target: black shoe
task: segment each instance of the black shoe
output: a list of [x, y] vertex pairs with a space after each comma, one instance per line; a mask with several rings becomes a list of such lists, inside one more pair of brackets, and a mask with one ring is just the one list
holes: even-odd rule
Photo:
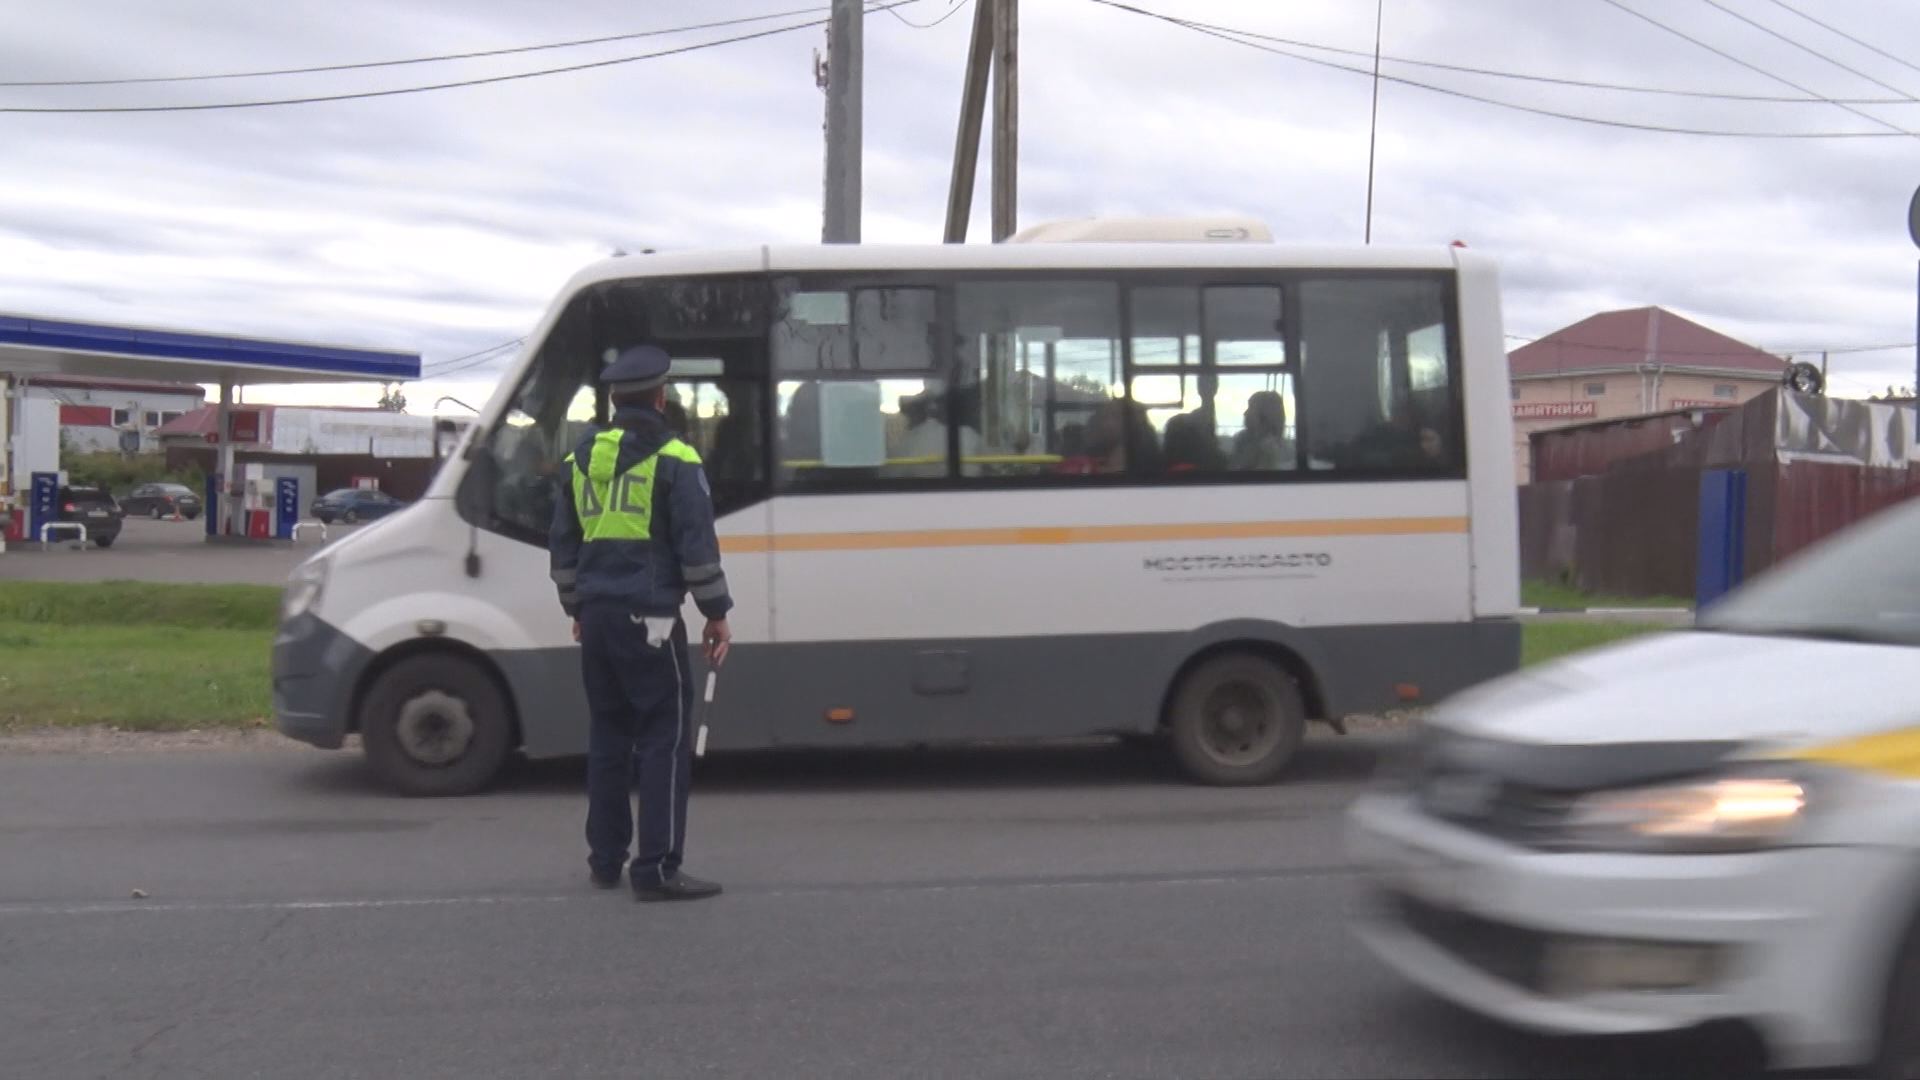
[[606, 890], [618, 887], [621, 879], [618, 870], [609, 876], [596, 870], [590, 872], [590, 881], [595, 888]]
[[646, 885], [635, 884], [634, 889], [636, 899], [645, 902], [692, 900], [704, 899], [718, 895], [723, 891], [719, 884], [698, 879], [681, 872], [676, 872], [662, 884]]

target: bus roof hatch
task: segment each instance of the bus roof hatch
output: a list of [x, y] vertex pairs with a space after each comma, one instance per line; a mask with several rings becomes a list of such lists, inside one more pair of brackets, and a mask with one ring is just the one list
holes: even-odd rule
[[1255, 218], [1243, 216], [1202, 217], [1087, 218], [1041, 223], [1022, 230], [1010, 237], [1009, 242], [1207, 243], [1272, 243], [1273, 237], [1267, 225]]

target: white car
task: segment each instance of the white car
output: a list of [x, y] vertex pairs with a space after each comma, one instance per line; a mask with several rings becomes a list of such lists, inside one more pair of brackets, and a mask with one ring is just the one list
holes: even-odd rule
[[1702, 614], [1697, 629], [1643, 638], [1524, 671], [1464, 693], [1437, 710], [1407, 755], [1351, 810], [1352, 845], [1378, 886], [1358, 927], [1371, 950], [1409, 979], [1464, 1007], [1537, 1032], [1596, 1035], [1667, 1032], [1732, 1021], [1751, 1029], [1778, 1068], [1868, 1067], [1874, 1076], [1920, 1078], [1920, 499], [1863, 522], [1751, 582]]

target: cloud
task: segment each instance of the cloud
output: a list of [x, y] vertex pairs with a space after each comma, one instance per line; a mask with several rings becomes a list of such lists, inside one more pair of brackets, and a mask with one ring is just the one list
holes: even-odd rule
[[[572, 271], [611, 250], [814, 241], [820, 226], [822, 101], [811, 72], [824, 33], [810, 30], [656, 61], [444, 93], [268, 110], [123, 116], [0, 116], [0, 309], [418, 349], [438, 362], [526, 333]], [[1920, 149], [1914, 140], [1755, 141], [1651, 134], [1532, 116], [1390, 83], [1380, 93], [1373, 227], [1376, 243], [1441, 244], [1458, 238], [1501, 258], [1509, 330], [1538, 335], [1608, 307], [1659, 303], [1768, 348], [1912, 341], [1914, 251], [1903, 228]], [[1215, 39], [1082, 0], [1027, 4], [1022, 23], [1022, 222], [1093, 214], [1254, 213], [1287, 242], [1356, 243], [1364, 232], [1372, 81]], [[345, 62], [490, 48], [749, 15], [801, 5], [772, 0], [536, 5], [500, 0], [343, 1], [323, 8], [205, 0], [166, 5], [102, 0], [86, 5], [32, 5], [14, 15], [0, 53], [8, 78], [123, 77]], [[1395, 0], [1382, 33], [1387, 54], [1598, 81], [1757, 94], [1797, 91], [1598, 2]], [[921, 31], [876, 14], [867, 20], [866, 238], [931, 242], [941, 231], [969, 16]], [[1723, 102], [1556, 87], [1387, 63], [1388, 73], [1536, 107], [1642, 123], [1747, 130], [1874, 130], [1873, 124], [1834, 106]], [[178, 102], [394, 86], [641, 53], [724, 31], [551, 53], [293, 78], [127, 87], [0, 89], [3, 103]], [[1712, 10], [1626, 2], [1791, 82], [1831, 96], [1885, 96], [1891, 92]], [[1138, 0], [1143, 7], [1363, 51], [1373, 43], [1372, 6], [1336, 0], [1216, 0], [1205, 5]], [[1776, 11], [1752, 16], [1895, 86], [1920, 91], [1920, 75]], [[1885, 42], [1920, 39], [1920, 12], [1838, 0], [1818, 9], [1822, 18]], [[1847, 355], [1848, 387], [1911, 380], [1911, 353]], [[451, 389], [471, 401], [489, 380], [485, 370], [414, 389], [416, 404]], [[1869, 113], [1920, 131], [1920, 106], [1868, 108]], [[984, 150], [973, 233], [985, 236], [987, 159]], [[949, 0], [925, 0], [906, 12], [923, 23]]]

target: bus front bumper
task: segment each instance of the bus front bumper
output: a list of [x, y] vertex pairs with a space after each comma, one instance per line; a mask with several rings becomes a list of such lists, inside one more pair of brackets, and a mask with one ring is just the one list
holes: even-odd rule
[[351, 729], [353, 693], [372, 658], [372, 653], [312, 613], [306, 613], [281, 623], [275, 640], [272, 666], [274, 711], [277, 730], [290, 738], [324, 749], [339, 749]]

